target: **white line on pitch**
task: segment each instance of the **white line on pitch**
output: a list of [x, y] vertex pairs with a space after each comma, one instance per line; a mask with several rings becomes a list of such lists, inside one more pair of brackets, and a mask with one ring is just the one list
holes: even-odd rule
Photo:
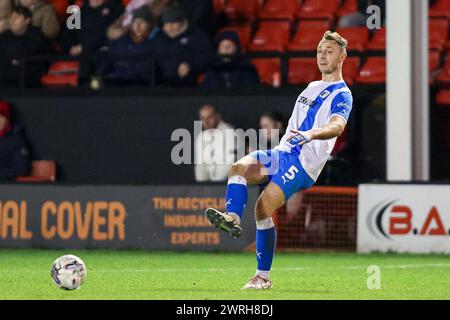
[[[237, 271], [241, 271], [242, 268], [179, 268], [168, 268], [160, 269], [156, 268], [154, 269], [99, 269], [93, 271], [100, 272], [166, 272], [193, 272], [191, 271], [200, 272], [218, 272]], [[325, 267], [275, 267], [271, 270], [276, 271], [301, 271], [308, 270], [339, 269], [366, 269], [369, 265], [360, 265], [358, 266], [347, 266]], [[408, 265], [386, 265], [384, 266], [380, 265], [381, 269], [397, 269], [420, 268], [425, 268], [429, 267], [440, 268], [449, 268], [450, 264], [412, 264]]]
[[[239, 271], [243, 268], [175, 268], [133, 269], [123, 269], [119, 268], [115, 269], [88, 269], [88, 272], [112, 272], [110, 273], [119, 272], [131, 272], [129, 273], [138, 272], [193, 272], [218, 272]], [[294, 271], [317, 270], [353, 269], [366, 269], [369, 264], [367, 265], [362, 265], [327, 267], [274, 267], [272, 271]], [[382, 269], [401, 269], [424, 268], [432, 267], [435, 268], [449, 268], [450, 264], [407, 264], [405, 265], [378, 265]], [[5, 270], [0, 269], [0, 273], [22, 273], [30, 271], [26, 269]], [[32, 272], [49, 272], [45, 270], [35, 270]]]

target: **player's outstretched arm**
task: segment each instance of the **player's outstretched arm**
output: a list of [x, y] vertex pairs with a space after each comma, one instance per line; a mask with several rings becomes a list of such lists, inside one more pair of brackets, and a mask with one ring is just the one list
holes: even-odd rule
[[300, 137], [303, 138], [299, 144], [302, 145], [311, 141], [312, 140], [326, 140], [334, 138], [340, 136], [343, 132], [346, 125], [346, 121], [342, 117], [338, 116], [332, 116], [328, 124], [321, 128], [314, 129], [307, 131], [289, 130], [294, 134], [286, 140], [289, 141], [296, 137]]

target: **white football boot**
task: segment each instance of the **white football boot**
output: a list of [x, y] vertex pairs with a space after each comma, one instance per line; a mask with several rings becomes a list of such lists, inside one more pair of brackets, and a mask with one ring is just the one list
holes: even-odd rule
[[272, 286], [272, 282], [268, 279], [262, 278], [261, 276], [257, 275], [256, 275], [251, 279], [250, 279], [246, 285], [241, 289], [246, 290], [254, 290], [252, 289], [259, 290], [270, 289]]
[[232, 215], [230, 215], [221, 212], [213, 208], [209, 208], [205, 210], [205, 214], [210, 224], [228, 233], [231, 237], [236, 238], [241, 237], [243, 230], [238, 221], [239, 220]]

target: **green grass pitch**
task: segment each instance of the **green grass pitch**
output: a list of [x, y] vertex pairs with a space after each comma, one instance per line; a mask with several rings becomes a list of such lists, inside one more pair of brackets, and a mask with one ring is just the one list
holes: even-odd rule
[[[193, 299], [262, 299], [450, 299], [450, 257], [443, 255], [430, 255], [380, 254], [360, 255], [353, 253], [280, 253], [276, 255], [271, 275], [274, 285], [273, 289], [264, 291], [245, 291], [239, 290], [255, 271], [255, 256], [250, 253], [185, 253], [163, 252], [84, 250], [18, 250], [0, 249], [0, 299]], [[59, 256], [68, 253], [77, 255], [85, 261], [88, 269], [87, 281], [79, 290], [65, 291], [56, 288], [51, 281], [50, 272], [51, 263]], [[371, 265], [378, 265], [381, 269], [381, 289], [369, 290], [367, 286], [368, 273], [366, 268]]]

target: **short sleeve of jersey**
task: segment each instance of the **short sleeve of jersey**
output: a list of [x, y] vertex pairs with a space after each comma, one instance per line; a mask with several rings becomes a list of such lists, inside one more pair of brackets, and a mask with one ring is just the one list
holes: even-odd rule
[[352, 108], [353, 99], [351, 93], [347, 91], [344, 91], [337, 94], [332, 101], [331, 105], [331, 109], [330, 116], [338, 116], [342, 117], [347, 122]]

